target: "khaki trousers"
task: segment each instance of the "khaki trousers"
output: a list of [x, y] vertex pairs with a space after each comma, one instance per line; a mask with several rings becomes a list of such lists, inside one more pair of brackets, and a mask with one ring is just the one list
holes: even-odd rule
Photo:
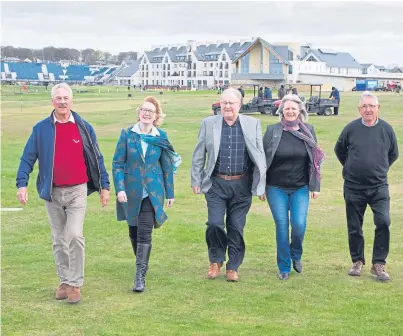
[[52, 202], [45, 201], [45, 205], [49, 219], [52, 235], [53, 251], [56, 267], [56, 271], [61, 283], [65, 283], [77, 287], [82, 287], [84, 276], [85, 240], [83, 236], [83, 227], [87, 201], [87, 184], [81, 184], [62, 188], [54, 186], [52, 190]]

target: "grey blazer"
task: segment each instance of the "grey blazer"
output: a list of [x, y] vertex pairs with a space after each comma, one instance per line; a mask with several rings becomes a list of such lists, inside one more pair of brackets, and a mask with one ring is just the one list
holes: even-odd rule
[[[202, 193], [207, 193], [212, 184], [211, 177], [215, 167], [219, 151], [220, 146], [223, 117], [219, 115], [207, 117], [203, 120], [199, 131], [198, 140], [192, 157], [191, 180], [191, 187], [199, 186]], [[263, 148], [261, 124], [258, 119], [243, 115], [239, 115], [240, 124], [243, 132], [248, 153], [254, 165], [252, 187], [252, 195], [261, 195], [265, 193], [266, 167], [266, 162]]]
[[[263, 140], [263, 145], [266, 157], [267, 170], [271, 166], [273, 159], [279, 145], [282, 136], [283, 128], [280, 122], [276, 124], [268, 126], [265, 134]], [[314, 191], [320, 192], [320, 182], [316, 180], [312, 174], [309, 180], [309, 190], [313, 192]], [[305, 143], [310, 161], [309, 167], [309, 171], [311, 171], [313, 163], [312, 149]], [[312, 134], [316, 142], [317, 142], [316, 134], [312, 125], [306, 124], [307, 127]]]

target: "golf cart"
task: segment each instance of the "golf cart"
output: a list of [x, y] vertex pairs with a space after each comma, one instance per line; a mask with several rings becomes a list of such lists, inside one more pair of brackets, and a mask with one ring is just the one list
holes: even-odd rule
[[[329, 116], [333, 114], [332, 108], [340, 106], [339, 105], [338, 101], [334, 99], [321, 98], [322, 84], [298, 84], [298, 86], [303, 85], [310, 85], [310, 97], [305, 103], [306, 110], [308, 114], [313, 114]], [[278, 100], [273, 103], [272, 111], [272, 115], [278, 115], [278, 109], [281, 103], [281, 100]], [[319, 87], [318, 95], [313, 96], [313, 87]]]
[[[259, 89], [260, 85], [253, 84], [254, 93], [254, 97], [248, 102], [243, 104], [239, 112], [240, 113], [251, 113], [258, 112], [262, 114], [271, 114], [273, 102], [277, 100], [276, 98], [266, 99], [264, 99], [262, 103], [258, 104], [258, 101], [257, 92]], [[219, 101], [218, 101], [213, 104], [212, 105], [212, 110], [213, 114], [218, 115], [216, 114], [221, 114], [221, 106]]]

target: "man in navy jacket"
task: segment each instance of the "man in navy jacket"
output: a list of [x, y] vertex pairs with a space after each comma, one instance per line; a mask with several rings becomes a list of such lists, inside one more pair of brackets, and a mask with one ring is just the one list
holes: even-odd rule
[[50, 116], [35, 125], [24, 149], [17, 174], [16, 185], [18, 189], [17, 197], [21, 204], [26, 205], [28, 201], [28, 192], [27, 188], [30, 174], [37, 160], [39, 161], [39, 170], [36, 185], [39, 196], [44, 200], [52, 232], [53, 248], [57, 274], [61, 283], [56, 291], [56, 300], [67, 299], [69, 303], [78, 303], [81, 298], [80, 288], [83, 284], [84, 276], [84, 257], [85, 241], [83, 235], [83, 227], [87, 201], [87, 196], [95, 191], [99, 192], [102, 206], [107, 205], [109, 198], [109, 177], [104, 165], [104, 160], [99, 148], [94, 130], [91, 125], [71, 110], [72, 100], [72, 89], [65, 83], [55, 85], [52, 89], [52, 102], [54, 109]]
[[340, 94], [337, 88], [333, 87], [332, 86], [332, 90], [330, 95], [329, 98], [334, 99], [336, 99], [338, 101], [339, 105], [338, 107], [334, 107], [334, 115], [338, 115], [339, 108], [340, 104]]

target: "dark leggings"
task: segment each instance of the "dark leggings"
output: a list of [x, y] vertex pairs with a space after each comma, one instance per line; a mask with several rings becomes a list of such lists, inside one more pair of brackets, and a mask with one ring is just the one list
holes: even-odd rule
[[137, 226], [129, 226], [129, 234], [130, 238], [136, 241], [141, 244], [151, 244], [152, 236], [152, 230], [154, 225], [155, 217], [155, 213], [151, 202], [148, 196], [143, 199], [139, 215], [137, 222]]

